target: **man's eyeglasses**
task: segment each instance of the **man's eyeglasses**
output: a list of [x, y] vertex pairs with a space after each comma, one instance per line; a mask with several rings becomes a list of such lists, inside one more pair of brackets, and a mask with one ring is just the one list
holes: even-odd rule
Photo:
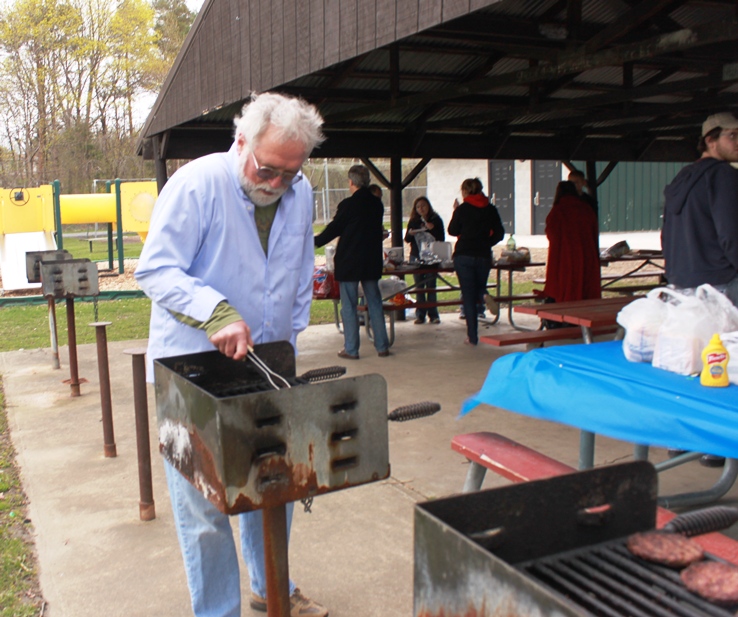
[[293, 185], [302, 178], [301, 172], [288, 172], [282, 171], [266, 166], [261, 166], [252, 151], [251, 155], [256, 168], [255, 172], [257, 177], [260, 179], [269, 182], [280, 176], [280, 183], [284, 186], [288, 186]]
[[736, 131], [724, 131], [719, 135], [727, 137], [730, 140], [734, 142], [738, 141], [738, 132]]

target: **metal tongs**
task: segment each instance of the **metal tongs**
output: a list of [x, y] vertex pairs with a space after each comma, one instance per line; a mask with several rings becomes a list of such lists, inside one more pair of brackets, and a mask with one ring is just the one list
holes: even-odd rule
[[[262, 372], [267, 380], [273, 388], [277, 390], [283, 387], [290, 388], [293, 386], [283, 377], [271, 369], [255, 352], [253, 346], [248, 346], [248, 353], [246, 357]], [[275, 378], [284, 385], [277, 385], [273, 379]]]

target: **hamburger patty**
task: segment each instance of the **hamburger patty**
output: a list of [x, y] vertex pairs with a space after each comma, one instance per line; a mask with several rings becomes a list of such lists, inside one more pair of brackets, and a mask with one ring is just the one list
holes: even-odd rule
[[727, 605], [738, 604], [738, 567], [730, 564], [712, 561], [703, 561], [691, 565], [682, 571], [680, 575], [682, 581], [689, 590], [707, 600], [717, 604]]
[[703, 558], [703, 550], [701, 546], [692, 540], [678, 533], [668, 533], [655, 531], [632, 534], [628, 539], [626, 546], [632, 554], [645, 560], [658, 563], [679, 569]]

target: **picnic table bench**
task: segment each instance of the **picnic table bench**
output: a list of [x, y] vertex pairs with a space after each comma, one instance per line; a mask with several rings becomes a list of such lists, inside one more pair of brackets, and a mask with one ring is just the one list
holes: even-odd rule
[[[481, 336], [479, 341], [495, 346], [526, 345], [528, 349], [544, 346], [546, 342], [569, 340], [580, 342], [596, 337], [605, 336], [618, 333], [618, 327], [614, 320], [614, 316], [625, 305], [632, 301], [632, 297], [614, 297], [558, 303], [540, 303], [519, 305], [515, 306], [515, 312], [546, 318], [546, 312], [556, 311], [560, 313], [581, 315], [581, 323], [571, 324], [578, 327], [565, 327], [553, 329], [541, 329], [534, 331], [495, 334]], [[555, 321], [563, 321], [555, 317]]]
[[[576, 472], [575, 469], [548, 456], [496, 433], [488, 432], [477, 432], [454, 436], [450, 445], [453, 450], [463, 455], [470, 463], [463, 489], [463, 493], [480, 491], [487, 469], [513, 482], [523, 482], [548, 478]], [[738, 565], [738, 542], [720, 533], [714, 532], [693, 537], [706, 551]], [[675, 517], [674, 513], [663, 507], [658, 507], [656, 525], [659, 529]]]

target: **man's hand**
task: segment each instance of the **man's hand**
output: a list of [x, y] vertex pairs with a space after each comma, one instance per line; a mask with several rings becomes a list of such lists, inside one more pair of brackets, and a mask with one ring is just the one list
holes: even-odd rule
[[221, 353], [234, 360], [240, 360], [246, 357], [248, 351], [248, 347], [254, 345], [250, 330], [247, 324], [242, 320], [231, 323], [213, 334], [209, 339], [218, 349]]

